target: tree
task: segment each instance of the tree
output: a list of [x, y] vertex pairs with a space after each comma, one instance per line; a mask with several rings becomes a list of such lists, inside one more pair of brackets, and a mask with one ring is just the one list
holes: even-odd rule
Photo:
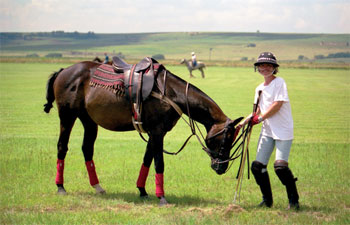
[[166, 57], [162, 54], [156, 54], [151, 57], [157, 60], [164, 60], [165, 58]]

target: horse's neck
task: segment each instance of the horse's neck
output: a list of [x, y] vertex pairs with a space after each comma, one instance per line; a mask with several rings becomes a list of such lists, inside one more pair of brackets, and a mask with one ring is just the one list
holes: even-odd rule
[[188, 69], [192, 69], [193, 68], [190, 62], [191, 61], [189, 61], [185, 59], [185, 62], [188, 68]]
[[[167, 90], [167, 95], [177, 104], [178, 104], [185, 114], [206, 127], [207, 131], [215, 124], [221, 123], [225, 122], [227, 118], [226, 116], [215, 102], [203, 92], [194, 86], [189, 83], [188, 91], [186, 97], [186, 90], [187, 82], [178, 77], [169, 75], [168, 77]], [[188, 106], [189, 110], [187, 108], [187, 102]]]

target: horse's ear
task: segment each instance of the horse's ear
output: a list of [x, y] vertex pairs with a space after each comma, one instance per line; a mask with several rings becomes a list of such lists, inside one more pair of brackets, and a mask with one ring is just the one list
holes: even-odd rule
[[234, 128], [244, 117], [240, 117], [230, 122], [229, 125], [230, 128]]

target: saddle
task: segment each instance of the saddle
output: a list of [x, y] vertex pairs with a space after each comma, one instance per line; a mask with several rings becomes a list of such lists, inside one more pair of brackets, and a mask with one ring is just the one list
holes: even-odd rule
[[129, 100], [132, 106], [133, 120], [133, 124], [136, 130], [140, 133], [145, 133], [145, 132], [142, 126], [141, 114], [142, 112], [142, 104], [149, 96], [153, 88], [157, 72], [160, 65], [157, 61], [151, 58], [147, 57], [142, 60], [138, 63], [133, 65], [127, 63], [116, 55], [113, 59], [113, 67], [116, 73], [123, 73], [124, 75], [125, 96], [127, 100]]

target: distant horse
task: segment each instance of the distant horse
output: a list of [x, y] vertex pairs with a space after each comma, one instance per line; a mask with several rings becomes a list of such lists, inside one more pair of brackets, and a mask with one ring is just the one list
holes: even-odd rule
[[[204, 149], [211, 158], [212, 167], [218, 175], [225, 173], [228, 168], [231, 146], [235, 138], [236, 125], [242, 118], [232, 121], [226, 116], [215, 102], [202, 91], [173, 74], [160, 64], [155, 76], [155, 84], [152, 89], [153, 94], [163, 97], [158, 98], [151, 95], [143, 101], [142, 116], [143, 127], [148, 136], [148, 142], [137, 182], [141, 197], [147, 195], [145, 188], [146, 181], [151, 164], [154, 158], [155, 171], [156, 195], [160, 200], [160, 204], [167, 204], [165, 197], [163, 185], [163, 174], [164, 170], [163, 151], [164, 136], [175, 126], [180, 116], [178, 112], [173, 105], [177, 105], [182, 111], [192, 119], [204, 125], [207, 132]], [[93, 159], [94, 146], [99, 126], [109, 130], [118, 132], [135, 130], [132, 120], [132, 104], [123, 96], [119, 96], [107, 89], [91, 86], [90, 81], [95, 71], [102, 64], [89, 61], [85, 61], [73, 65], [52, 74], [47, 83], [46, 103], [44, 110], [47, 114], [53, 106], [53, 102], [56, 101], [60, 123], [60, 133], [57, 146], [58, 152], [56, 182], [58, 193], [66, 194], [63, 184], [64, 161], [68, 150], [69, 137], [75, 121], [78, 117], [84, 126], [84, 135], [82, 148], [91, 186], [95, 187], [96, 193], [105, 193], [105, 191], [99, 184]], [[172, 104], [163, 100], [168, 98]]]
[[192, 75], [192, 71], [197, 69], [201, 71], [202, 78], [205, 78], [204, 70], [202, 70], [206, 67], [204, 63], [199, 61], [198, 61], [196, 66], [194, 67], [193, 67], [191, 62], [185, 59], [182, 59], [181, 61], [181, 65], [182, 64], [186, 63], [185, 64], [187, 67], [190, 73], [190, 78], [195, 77]]

